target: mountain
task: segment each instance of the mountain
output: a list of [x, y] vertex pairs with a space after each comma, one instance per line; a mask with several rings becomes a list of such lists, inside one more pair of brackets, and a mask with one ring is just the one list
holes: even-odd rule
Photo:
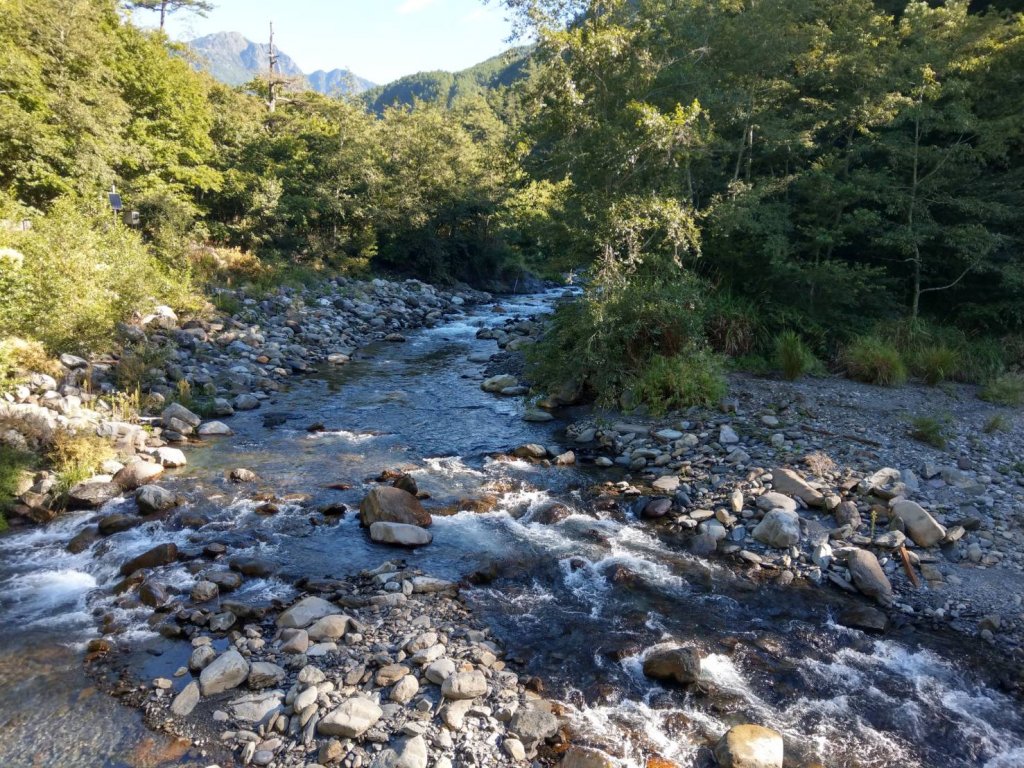
[[379, 113], [388, 107], [398, 105], [412, 105], [415, 100], [441, 102], [450, 107], [459, 98], [476, 94], [482, 94], [512, 85], [524, 77], [532, 46], [516, 47], [460, 72], [432, 71], [422, 72], [400, 78], [390, 83], [367, 90], [363, 96], [370, 108]]
[[[198, 67], [208, 72], [216, 79], [228, 85], [242, 85], [257, 76], [266, 74], [268, 65], [268, 48], [266, 44], [252, 42], [237, 32], [218, 32], [189, 41], [185, 44], [198, 56]], [[333, 95], [362, 92], [374, 87], [373, 83], [357, 76], [345, 69], [336, 69], [329, 72], [321, 70], [306, 75], [295, 61], [277, 49], [279, 71], [284, 75], [301, 79], [312, 89], [324, 94]]]
[[320, 93], [331, 95], [354, 93], [359, 94], [376, 87], [374, 83], [358, 76], [346, 69], [335, 69], [330, 71], [318, 70], [308, 74], [307, 79], [312, 89]]

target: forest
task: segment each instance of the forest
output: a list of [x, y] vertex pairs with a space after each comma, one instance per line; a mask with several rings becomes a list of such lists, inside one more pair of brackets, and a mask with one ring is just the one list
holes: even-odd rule
[[[997, 3], [821, 0], [508, 0], [503, 5], [535, 47], [509, 79], [495, 63], [474, 85], [399, 106], [287, 90], [271, 99], [266, 78], [231, 89], [194, 70], [182, 45], [134, 23], [134, 12], [113, 0], [3, 0], [0, 39], [0, 336], [38, 340], [49, 353], [102, 351], [112, 343], [115, 324], [154, 300], [197, 310], [211, 284], [268, 286], [338, 274], [402, 275], [508, 291], [524, 274], [583, 280], [584, 299], [560, 310], [550, 334], [533, 355], [534, 380], [547, 386], [567, 377], [561, 361], [575, 359], [574, 377], [600, 401], [673, 408], [717, 399], [728, 368], [797, 376], [833, 369], [873, 383], [898, 384], [907, 378], [976, 380], [996, 398], [1024, 399], [1024, 216], [1024, 14]], [[136, 230], [113, 218], [105, 195], [113, 185], [141, 221]]]

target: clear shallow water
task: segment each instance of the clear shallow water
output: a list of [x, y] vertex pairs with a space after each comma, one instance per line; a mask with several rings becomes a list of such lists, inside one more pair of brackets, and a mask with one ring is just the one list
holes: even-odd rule
[[[689, 555], [625, 513], [591, 513], [580, 492], [606, 475], [491, 458], [524, 442], [558, 445], [560, 425], [522, 422], [522, 398], [501, 398], [481, 392], [479, 355], [494, 352], [494, 342], [476, 340], [475, 332], [508, 316], [483, 309], [440, 327], [411, 333], [406, 344], [378, 344], [361, 352], [350, 365], [303, 378], [264, 407], [229, 420], [237, 435], [189, 451], [190, 466], [162, 483], [191, 498], [187, 511], [206, 515], [211, 522], [197, 531], [157, 520], [103, 540], [78, 556], [63, 547], [95, 514], [70, 515], [53, 526], [0, 538], [0, 616], [8, 630], [0, 636], [0, 765], [117, 766], [154, 765], [152, 751], [136, 748], [148, 737], [135, 713], [92, 691], [80, 661], [80, 644], [95, 634], [96, 616], [109, 615], [136, 641], [164, 651], [142, 670], [150, 677], [181, 662], [173, 643], [156, 640], [144, 623], [149, 610], [120, 604], [109, 593], [122, 562], [157, 543], [173, 541], [183, 549], [217, 541], [230, 545], [230, 553], [271, 558], [279, 567], [275, 577], [251, 580], [230, 598], [258, 602], [291, 597], [294, 577], [341, 577], [397, 555], [369, 542], [354, 513], [372, 478], [387, 468], [406, 468], [432, 497], [429, 508], [487, 494], [499, 497], [492, 512], [435, 517], [433, 545], [401, 556], [432, 574], [457, 580], [484, 569], [495, 579], [465, 594], [517, 658], [570, 705], [579, 735], [639, 767], [655, 752], [687, 766], [708, 764], [707, 744], [734, 722], [758, 721], [783, 731], [793, 766], [985, 766], [999, 768], [1024, 765], [1024, 724], [1017, 703], [988, 686], [969, 643], [902, 633], [880, 640], [837, 626], [830, 618], [845, 605], [844, 598], [827, 592], [753, 587], [719, 565]], [[664, 641], [693, 643], [707, 653], [704, 668], [711, 695], [693, 695], [653, 685], [641, 675], [643, 654]], [[252, 496], [259, 489], [312, 495], [304, 504], [285, 504], [275, 517], [258, 516]], [[527, 316], [550, 310], [551, 295], [504, 301], [509, 311]], [[537, 522], [538, 512], [555, 498], [570, 505], [576, 513], [554, 526]], [[161, 573], [161, 582], [186, 591], [195, 579], [183, 565]], [[257, 486], [228, 484], [224, 473], [245, 466], [262, 477]], [[354, 511], [323, 526], [316, 507], [344, 502]], [[311, 434], [306, 427], [319, 421], [327, 431]], [[352, 485], [349, 491], [330, 490], [335, 482]]]

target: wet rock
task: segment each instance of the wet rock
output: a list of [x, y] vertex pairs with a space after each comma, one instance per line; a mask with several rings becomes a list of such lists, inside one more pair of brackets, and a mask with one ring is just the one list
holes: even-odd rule
[[430, 515], [422, 506], [416, 497], [404, 490], [395, 487], [381, 486], [371, 490], [360, 505], [360, 518], [362, 525], [369, 526], [376, 522], [398, 523], [417, 526], [429, 526], [432, 521]]
[[172, 403], [164, 409], [160, 416], [164, 427], [182, 435], [188, 435], [192, 433], [195, 427], [199, 426], [201, 422], [201, 418], [179, 403]]
[[652, 483], [652, 487], [656, 490], [668, 493], [673, 493], [680, 487], [680, 478], [676, 475], [667, 475], [657, 479]]
[[176, 468], [186, 466], [187, 460], [184, 453], [179, 449], [165, 446], [157, 449], [155, 456], [158, 462], [166, 468]]
[[536, 704], [519, 708], [513, 716], [509, 724], [509, 731], [520, 739], [528, 749], [532, 749], [538, 744], [554, 737], [558, 732], [559, 725], [558, 720], [550, 711], [539, 704]]
[[200, 688], [203, 696], [211, 696], [234, 688], [246, 681], [249, 673], [249, 664], [239, 652], [232, 648], [223, 653], [203, 670], [200, 676]]
[[672, 501], [668, 498], [657, 498], [649, 501], [644, 507], [642, 514], [643, 518], [654, 519], [661, 518], [668, 514], [672, 506]]
[[154, 568], [175, 562], [178, 554], [177, 546], [172, 543], [158, 545], [121, 565], [120, 574], [129, 575], [137, 570]]
[[907, 534], [918, 546], [927, 547], [933, 546], [941, 541], [946, 535], [946, 530], [923, 508], [915, 502], [907, 500], [895, 501], [891, 508], [891, 512], [902, 521], [906, 529]]
[[166, 587], [158, 582], [151, 580], [147, 580], [139, 587], [139, 599], [146, 605], [155, 608], [160, 608], [168, 604], [171, 599]]
[[162, 465], [137, 459], [126, 466], [114, 475], [113, 482], [126, 491], [133, 491], [149, 483], [164, 474], [164, 469]]
[[110, 514], [99, 519], [97, 526], [97, 530], [101, 536], [109, 536], [113, 534], [127, 530], [143, 523], [136, 515], [116, 514]]
[[414, 496], [418, 494], [419, 491], [417, 483], [414, 477], [407, 473], [403, 473], [393, 481], [392, 485], [396, 488], [400, 489]]
[[720, 768], [783, 768], [784, 745], [782, 736], [774, 730], [751, 724], [733, 726], [719, 741], [715, 748], [714, 753]]
[[200, 580], [192, 588], [190, 594], [192, 600], [197, 603], [206, 602], [215, 599], [219, 596], [219, 587], [215, 583], [204, 580]]
[[245, 468], [236, 468], [231, 470], [228, 476], [232, 482], [243, 483], [257, 482], [259, 479], [255, 472]]
[[[70, 554], [79, 554], [87, 549], [99, 539], [99, 531], [97, 526], [87, 526], [80, 531], [77, 535], [68, 542], [66, 549]], [[134, 518], [135, 523], [139, 523], [138, 518]]]
[[523, 444], [514, 449], [511, 454], [515, 457], [532, 460], [539, 460], [548, 457], [548, 452], [546, 448], [538, 444]]
[[229, 564], [232, 569], [246, 576], [255, 577], [266, 577], [271, 575], [276, 571], [276, 566], [274, 562], [263, 558], [247, 557], [239, 557], [230, 559]]
[[499, 393], [503, 390], [508, 388], [515, 387], [518, 383], [515, 377], [507, 374], [503, 374], [485, 379], [480, 386], [484, 391], [494, 393]]
[[256, 409], [260, 407], [260, 400], [256, 397], [254, 395], [245, 393], [237, 395], [232, 403], [233, 407], [236, 411], [246, 411]]
[[548, 422], [553, 420], [554, 416], [546, 411], [536, 407], [529, 407], [525, 409], [522, 417], [524, 421], [536, 423]]
[[361, 697], [353, 697], [344, 702], [320, 720], [317, 729], [320, 734], [327, 736], [337, 736], [345, 738], [355, 738], [360, 736], [372, 727], [382, 717], [383, 712], [379, 706], [369, 699]]
[[323, 617], [337, 613], [337, 606], [319, 597], [309, 596], [299, 601], [282, 613], [277, 620], [277, 626], [284, 628], [293, 628], [304, 629]]
[[152, 514], [162, 512], [177, 506], [177, 500], [175, 494], [157, 485], [143, 485], [136, 493], [136, 502], [142, 514]]
[[218, 421], [212, 421], [202, 424], [198, 429], [197, 434], [201, 437], [206, 437], [229, 436], [234, 434], [232, 430], [225, 423]]
[[122, 488], [119, 484], [112, 482], [90, 482], [86, 481], [73, 486], [67, 494], [67, 504], [70, 509], [92, 509], [97, 508], [122, 494]]
[[890, 605], [893, 599], [892, 587], [874, 554], [865, 550], [855, 549], [847, 555], [847, 564], [854, 584], [859, 591], [884, 605]]
[[201, 577], [206, 581], [214, 584], [220, 592], [229, 592], [234, 590], [241, 586], [243, 580], [239, 574], [231, 571], [204, 571]]
[[643, 669], [644, 675], [652, 679], [664, 681], [673, 681], [684, 686], [694, 684], [701, 678], [701, 655], [696, 649], [687, 647], [671, 648], [654, 650], [644, 658]]
[[753, 530], [752, 534], [755, 539], [774, 548], [784, 549], [797, 544], [800, 540], [800, 519], [796, 512], [783, 509], [772, 509]]
[[888, 627], [888, 618], [883, 612], [868, 606], [851, 606], [840, 613], [837, 618], [838, 622], [845, 626], [872, 632], [884, 632]]
[[388, 522], [375, 522], [370, 525], [369, 533], [371, 540], [377, 543], [408, 547], [416, 547], [428, 545], [432, 542], [433, 537], [430, 532], [416, 525]]

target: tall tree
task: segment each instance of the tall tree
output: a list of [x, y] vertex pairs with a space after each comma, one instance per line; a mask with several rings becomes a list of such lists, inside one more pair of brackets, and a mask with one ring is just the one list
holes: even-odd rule
[[213, 3], [208, 0], [128, 0], [127, 5], [130, 8], [159, 12], [159, 29], [164, 30], [167, 15], [183, 9], [204, 16], [214, 8]]

